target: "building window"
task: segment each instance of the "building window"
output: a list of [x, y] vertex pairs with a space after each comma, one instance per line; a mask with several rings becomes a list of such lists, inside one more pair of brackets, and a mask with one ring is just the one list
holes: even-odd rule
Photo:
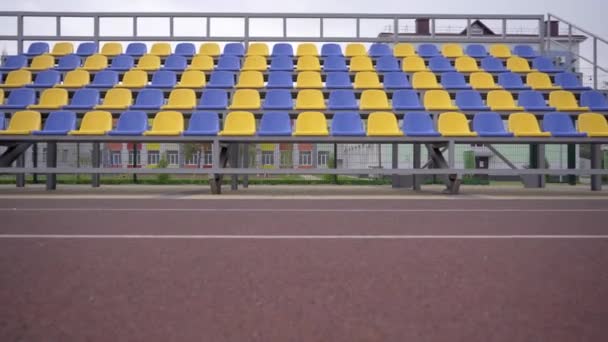
[[197, 153], [193, 153], [186, 161], [186, 164], [189, 165], [198, 165], [198, 152], [195, 152]]
[[111, 154], [111, 165], [115, 166], [119, 166], [122, 165], [121, 151], [112, 151]]
[[262, 151], [262, 165], [266, 166], [267, 165], [274, 165], [274, 152], [272, 151]]
[[208, 150], [205, 150], [203, 156], [203, 164], [206, 165], [212, 165], [213, 163], [212, 151]]
[[312, 152], [310, 151], [301, 151], [299, 154], [299, 164], [307, 166], [308, 165], [312, 165]]
[[148, 151], [148, 157], [147, 155], [149, 165], [156, 165], [159, 163], [160, 159], [160, 155], [159, 151]]
[[329, 152], [325, 151], [319, 151], [318, 154], [318, 166], [327, 166], [328, 164], [329, 156]]
[[169, 166], [170, 165], [178, 165], [179, 163], [178, 156], [178, 152], [176, 151], [167, 151], [167, 157]]
[[[134, 151], [132, 150], [129, 151], [128, 159], [128, 163], [129, 165], [133, 165], [134, 161]], [[137, 156], [137, 163], [134, 165], [141, 165], [141, 151], [138, 151]]]

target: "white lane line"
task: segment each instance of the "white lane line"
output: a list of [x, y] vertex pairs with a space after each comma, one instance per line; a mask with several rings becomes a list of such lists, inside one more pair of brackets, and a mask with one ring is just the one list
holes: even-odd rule
[[0, 208], [0, 212], [97, 212], [183, 212], [270, 212], [274, 213], [287, 212], [337, 212], [354, 213], [358, 212], [369, 213], [388, 213], [392, 212], [403, 213], [433, 213], [442, 212], [457, 213], [486, 212], [490, 213], [511, 212], [518, 213], [522, 212], [535, 213], [576, 213], [597, 212], [608, 213], [608, 208], [598, 209], [585, 208], [577, 209], [534, 209], [514, 208], [478, 209], [474, 208], [448, 209], [374, 209], [367, 208], [345, 209], [305, 208], [199, 208], [100, 208], [18, 208], [14, 207], [12, 208]]
[[567, 240], [584, 239], [582, 240], [604, 239], [608, 239], [608, 235], [138, 235], [120, 235], [110, 234], [106, 235], [100, 234], [85, 235], [81, 234], [0, 234], [0, 240], [5, 239], [128, 239], [182, 240], [289, 240], [456, 240], [460, 239], [465, 240], [505, 240], [528, 239]]

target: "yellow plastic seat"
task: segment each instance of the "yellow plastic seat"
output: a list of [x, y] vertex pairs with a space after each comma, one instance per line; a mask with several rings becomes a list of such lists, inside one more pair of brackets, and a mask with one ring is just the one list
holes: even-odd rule
[[153, 120], [151, 129], [143, 133], [144, 135], [149, 136], [174, 136], [181, 135], [184, 129], [184, 119], [182, 113], [175, 111], [161, 111], [156, 114]]
[[414, 72], [427, 71], [428, 69], [423, 58], [416, 56], [412, 56], [408, 57], [405, 57], [402, 62], [402, 70], [405, 72], [410, 72], [410, 73]]
[[484, 89], [502, 89], [502, 87], [496, 84], [493, 75], [489, 73], [485, 72], [475, 72], [470, 75], [470, 80], [469, 82], [472, 87], [477, 90]]
[[96, 54], [86, 58], [84, 64], [81, 68], [82, 70], [91, 71], [99, 71], [104, 69], [108, 67], [108, 62], [107, 57], [101, 54]]
[[373, 112], [368, 116], [367, 125], [367, 136], [403, 136], [403, 132], [399, 128], [398, 121], [394, 113], [390, 112]]
[[195, 70], [186, 70], [181, 76], [180, 81], [176, 84], [175, 88], [203, 88], [206, 84], [206, 80], [205, 75], [203, 72]]
[[550, 78], [548, 74], [540, 72], [532, 72], [527, 74], [526, 79], [526, 83], [531, 87], [536, 90], [556, 90], [561, 89], [561, 87], [553, 85]]
[[147, 54], [142, 56], [139, 60], [135, 69], [134, 70], [152, 71], [157, 70], [161, 67], [161, 61], [159, 56], [153, 55], [151, 54]]
[[477, 133], [470, 130], [468, 121], [465, 115], [459, 112], [447, 112], [439, 115], [438, 124], [438, 131], [442, 136], [451, 137], [473, 137], [477, 136]]
[[426, 109], [430, 111], [445, 111], [458, 110], [458, 107], [452, 104], [452, 101], [448, 92], [443, 90], [430, 90], [425, 92], [424, 97], [424, 105]]
[[380, 83], [379, 77], [377, 73], [372, 71], [366, 72], [359, 72], [355, 74], [354, 89], [382, 89], [383, 87], [382, 83]]
[[115, 42], [108, 42], [103, 45], [101, 51], [101, 55], [111, 57], [119, 55], [123, 53], [123, 49], [122, 44]]
[[215, 43], [204, 43], [200, 45], [198, 54], [201, 55], [215, 57], [220, 55], [221, 53], [219, 44]]
[[578, 131], [583, 133], [587, 133], [588, 137], [608, 137], [608, 123], [604, 115], [596, 113], [583, 113], [578, 116]]
[[444, 57], [449, 58], [456, 58], [464, 56], [464, 53], [462, 48], [461, 45], [457, 44], [446, 44], [442, 46], [442, 53]]
[[413, 74], [412, 79], [412, 85], [414, 89], [442, 89], [442, 86], [438, 83], [436, 75], [433, 72], [417, 72]]
[[88, 111], [84, 116], [78, 130], [74, 130], [69, 132], [70, 135], [105, 135], [108, 131], [112, 130], [112, 116], [110, 112], [104, 111]]
[[521, 111], [525, 109], [523, 107], [517, 106], [511, 93], [511, 92], [503, 90], [493, 90], [488, 93], [487, 98], [487, 105], [494, 111]]
[[196, 105], [196, 101], [197, 101], [195, 92], [191, 89], [176, 89], [171, 91], [167, 103], [160, 108], [166, 110], [184, 110], [193, 109]]
[[258, 71], [244, 71], [240, 73], [236, 87], [237, 88], [264, 88], [264, 81], [263, 74]]
[[68, 104], [68, 92], [64, 89], [49, 88], [51, 89], [45, 89], [40, 96], [38, 104], [29, 105], [26, 109], [59, 109], [64, 106]]
[[306, 56], [318, 56], [319, 54], [318, 49], [316, 45], [312, 43], [303, 43], [298, 45], [297, 49], [296, 54], [297, 57]]
[[387, 95], [383, 90], [377, 90], [373, 89], [371, 90], [364, 90], [361, 95], [360, 102], [360, 110], [391, 110]]
[[512, 72], [521, 73], [527, 73], [537, 71], [532, 69], [531, 70], [528, 60], [518, 56], [513, 56], [508, 58], [506, 64], [508, 69], [512, 71]]
[[367, 56], [355, 56], [351, 58], [350, 63], [349, 70], [352, 72], [369, 71], [373, 71], [375, 70], [371, 59]]
[[254, 115], [250, 112], [240, 111], [235, 111], [233, 112], [229, 112], [224, 122], [224, 126], [223, 130], [219, 132], [219, 136], [253, 136], [256, 132], [256, 124]]
[[393, 53], [395, 57], [399, 58], [403, 58], [408, 57], [417, 56], [417, 52], [415, 48], [412, 44], [406, 43], [398, 43], [394, 46], [393, 51]]
[[491, 56], [498, 58], [508, 58], [512, 57], [512, 54], [510, 49], [507, 45], [501, 44], [495, 44], [490, 47], [490, 51], [489, 52]]
[[261, 104], [260, 96], [258, 90], [248, 89], [240, 89], [235, 91], [232, 98], [232, 102], [228, 109], [235, 110], [239, 110], [246, 109], [251, 110], [260, 108]]
[[90, 75], [88, 71], [82, 70], [74, 70], [69, 72], [65, 75], [63, 83], [55, 85], [55, 87], [60, 88], [80, 88], [85, 86], [90, 83]]
[[266, 59], [264, 56], [258, 55], [252, 55], [254, 56], [249, 56], [245, 58], [242, 69], [244, 71], [265, 71], [267, 68], [267, 64]]
[[323, 82], [322, 84], [321, 74], [318, 72], [308, 71], [304, 71], [306, 72], [301, 72], [297, 74], [296, 88], [300, 89], [309, 88], [323, 88]]
[[250, 43], [247, 50], [246, 56], [261, 56], [265, 57], [269, 55], [269, 48], [267, 44], [265, 43]]
[[345, 56], [348, 57], [363, 56], [367, 56], [367, 52], [365, 47], [363, 44], [359, 43], [350, 43], [346, 45], [345, 50]]
[[127, 109], [132, 103], [132, 94], [129, 89], [119, 88], [114, 88], [107, 91], [102, 104], [95, 106], [95, 109], [103, 109], [112, 110]]
[[146, 72], [141, 70], [132, 70], [126, 72], [123, 77], [122, 82], [115, 87], [120, 88], [141, 88], [145, 87], [148, 83], [148, 76]]
[[308, 89], [299, 91], [297, 95], [295, 109], [298, 110], [321, 110], [326, 109], [325, 101], [323, 95], [323, 93], [319, 90]]
[[513, 133], [517, 137], [550, 137], [552, 133], [548, 132], [542, 132], [540, 129], [539, 123], [534, 115], [526, 112], [519, 113], [514, 113], [509, 115], [508, 122], [508, 128], [509, 132]]
[[325, 136], [329, 135], [327, 122], [324, 114], [320, 112], [311, 112], [303, 112], [298, 115], [294, 127], [293, 136]]
[[321, 70], [321, 66], [319, 60], [319, 58], [315, 56], [301, 56], [303, 57], [299, 57], [297, 63], [296, 67], [297, 71], [319, 71]]
[[190, 64], [186, 69], [186, 70], [209, 71], [213, 70], [214, 68], [214, 62], [212, 57], [211, 56], [203, 55], [198, 55], [193, 57]]
[[0, 104], [4, 104], [4, 99], [5, 97], [4, 90], [0, 88]]
[[41, 122], [42, 122], [40, 113], [35, 111], [28, 110], [24, 111], [19, 111], [14, 113], [12, 117], [6, 130], [0, 130], [0, 135], [28, 135], [32, 133], [32, 131], [36, 131], [41, 129]]
[[30, 71], [21, 69], [19, 70], [10, 71], [6, 77], [5, 82], [0, 86], [3, 88], [20, 88], [28, 84], [32, 84], [32, 75]]
[[169, 43], [154, 43], [151, 47], [149, 54], [157, 56], [164, 57], [171, 55], [172, 51], [171, 46]]
[[72, 43], [66, 42], [59, 42], [54, 45], [50, 54], [53, 56], [63, 56], [65, 55], [74, 53], [74, 48]]
[[549, 96], [549, 106], [554, 107], [559, 111], [580, 112], [585, 112], [591, 110], [587, 107], [580, 107], [573, 93], [569, 91], [559, 90], [557, 91], [552, 91]]
[[30, 65], [27, 69], [27, 70], [36, 71], [40, 71], [49, 69], [54, 67], [55, 65], [55, 60], [53, 56], [49, 54], [45, 54], [43, 55], [35, 56], [32, 60]]
[[455, 61], [455, 67], [458, 72], [466, 72], [464, 73], [473, 72], [479, 72], [480, 70], [476, 60], [474, 58], [467, 56], [461, 56], [463, 57], [458, 57]]

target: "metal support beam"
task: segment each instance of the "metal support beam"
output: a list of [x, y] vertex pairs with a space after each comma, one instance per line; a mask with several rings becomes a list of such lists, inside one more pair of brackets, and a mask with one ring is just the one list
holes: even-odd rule
[[[100, 143], [93, 143], [92, 156], [92, 167], [95, 168], [99, 168], [101, 164], [101, 156]], [[93, 174], [91, 178], [91, 182], [92, 187], [96, 188], [100, 186], [100, 174]]]
[[[48, 142], [47, 145], [47, 149], [46, 166], [49, 168], [57, 168], [57, 142]], [[56, 190], [56, 174], [46, 174], [46, 190]]]
[[[568, 144], [567, 147], [567, 168], [570, 169], [576, 169], [576, 145], [574, 144]], [[576, 185], [577, 183], [577, 176], [575, 175], [569, 175], [568, 178], [568, 183], [571, 185]]]
[[[333, 159], [334, 157], [333, 169], [337, 169], [338, 157], [338, 151], [337, 144], [334, 143], [333, 146]], [[338, 176], [337, 174], [332, 176], [332, 183], [334, 184], [338, 184]]]
[[[212, 144], [212, 167], [216, 170], [220, 168], [220, 160], [221, 148], [218, 140], [214, 140]], [[212, 174], [209, 180], [211, 192], [213, 194], [221, 194], [221, 186], [222, 178], [220, 174]]]
[[[22, 173], [16, 175], [16, 187], [20, 188], [25, 187], [26, 181], [26, 174]], [[25, 166], [25, 159], [26, 151], [24, 151], [16, 160], [16, 167], [19, 168], [24, 168]]]
[[[591, 144], [591, 169], [602, 169], [602, 153], [600, 144]], [[602, 176], [598, 174], [591, 174], [591, 191], [602, 191]]]
[[[247, 168], [250, 166], [249, 155], [249, 148], [250, 144], [246, 143], [242, 145], [243, 147], [243, 163], [242, 167]], [[243, 180], [242, 184], [243, 188], [248, 188], [249, 182], [249, 175], [243, 175]]]
[[[415, 169], [419, 169], [421, 165], [421, 144], [417, 143], [418, 144], [413, 144], [413, 168]], [[417, 175], [413, 175], [413, 190], [417, 191], [421, 190], [422, 176]]]
[[[399, 165], [398, 156], [399, 149], [399, 145], [396, 143], [392, 143], [391, 146], [392, 169], [398, 169]], [[390, 177], [392, 177], [392, 187], [395, 188], [400, 187], [400, 176], [396, 174], [394, 174]]]
[[[38, 166], [38, 144], [36, 143], [33, 144], [32, 155], [32, 164], [33, 168], [37, 168]], [[37, 184], [38, 182], [38, 175], [39, 174], [35, 173], [33, 175], [33, 184]]]
[[[233, 168], [237, 168], [239, 167], [238, 163], [239, 159], [239, 144], [233, 143], [234, 144], [230, 144], [229, 152], [230, 158], [230, 167]], [[234, 190], [238, 190], [238, 175], [234, 174], [235, 175], [231, 175], [231, 190], [236, 191]]]

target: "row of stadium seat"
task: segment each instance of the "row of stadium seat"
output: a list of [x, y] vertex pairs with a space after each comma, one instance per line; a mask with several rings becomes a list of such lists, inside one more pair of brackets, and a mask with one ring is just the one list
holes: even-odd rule
[[[341, 46], [334, 43], [322, 44], [320, 56], [344, 56], [348, 57], [363, 56], [379, 57], [392, 55], [396, 57], [406, 57], [418, 55], [422, 57], [433, 57], [442, 55], [451, 58], [460, 57], [466, 55], [477, 58], [485, 57], [489, 55], [499, 58], [508, 58], [514, 55], [526, 58], [538, 57], [538, 53], [529, 45], [517, 45], [511, 50], [508, 45], [500, 44], [491, 45], [489, 52], [484, 45], [474, 44], [469, 45], [464, 48], [459, 44], [445, 44], [439, 49], [435, 44], [421, 44], [416, 48], [410, 43], [398, 43], [393, 46], [382, 43], [373, 43], [368, 50], [364, 44], [358, 43], [347, 44], [343, 53]], [[241, 56], [318, 56], [319, 52], [316, 44], [308, 43], [298, 44], [295, 55], [293, 46], [288, 43], [278, 43], [273, 46], [271, 54], [267, 43], [250, 43], [247, 49], [242, 43], [228, 43], [224, 45], [223, 54]], [[72, 42], [57, 42], [51, 51], [47, 42], [35, 42], [30, 45], [25, 55], [31, 57], [49, 53], [54, 56], [62, 56], [74, 53], [79, 56], [85, 57], [98, 53], [99, 49], [97, 44], [90, 42], [80, 43], [75, 52]], [[191, 43], [179, 43], [173, 52], [170, 43], [153, 43], [148, 54], [164, 57], [173, 54], [191, 57], [196, 54], [196, 46]], [[219, 43], [202, 43], [198, 50], [198, 55], [217, 56], [222, 55]], [[123, 54], [123, 47], [121, 43], [112, 42], [103, 44], [100, 53], [105, 56], [115, 56]], [[124, 54], [132, 56], [142, 56], [148, 53], [147, 45], [141, 42], [128, 44]]]
[[395, 114], [390, 112], [374, 112], [369, 114], [366, 125], [357, 112], [338, 113], [332, 118], [330, 131], [325, 115], [320, 112], [304, 112], [299, 114], [292, 129], [292, 120], [287, 112], [266, 112], [260, 120], [260, 127], [256, 130], [256, 121], [253, 113], [242, 111], [230, 112], [226, 117], [221, 132], [219, 114], [211, 112], [195, 112], [190, 119], [188, 129], [184, 131], [184, 118], [181, 113], [173, 111], [164, 111], [157, 113], [149, 129], [147, 113], [139, 111], [129, 111], [122, 113], [114, 130], [112, 114], [104, 111], [94, 111], [86, 113], [81, 122], [80, 128], [76, 129], [77, 118], [75, 112], [59, 111], [50, 113], [42, 130], [41, 113], [33, 111], [21, 111], [14, 114], [6, 130], [0, 130], [1, 135], [103, 135], [136, 136], [140, 135], [157, 136], [216, 136], [292, 136], [381, 136], [440, 137], [514, 137], [608, 137], [608, 124], [603, 114], [587, 113], [578, 115], [578, 131], [569, 115], [558, 113], [551, 113], [544, 116], [541, 130], [535, 115], [525, 112], [511, 114], [508, 119], [508, 132], [504, 127], [503, 119], [496, 113], [479, 113], [475, 115], [472, 124], [472, 131], [465, 115], [458, 112], [447, 112], [439, 115], [436, 129], [429, 113], [407, 113], [404, 117], [400, 128]]
[[218, 89], [206, 89], [198, 99], [195, 91], [191, 89], [176, 89], [171, 91], [166, 100], [164, 92], [158, 89], [145, 89], [138, 92], [133, 102], [133, 93], [128, 89], [114, 88], [109, 90], [101, 101], [100, 92], [95, 89], [82, 89], [76, 90], [70, 101], [68, 90], [56, 88], [44, 90], [36, 103], [36, 92], [32, 89], [22, 88], [11, 91], [3, 105], [3, 92], [0, 92], [0, 109], [16, 110], [21, 109], [71, 109], [75, 110], [104, 109], [120, 110], [125, 109], [155, 110], [159, 109], [178, 110], [206, 109], [231, 110], [243, 109], [254, 110], [260, 109], [301, 110], [317, 109], [344, 110], [376, 110], [393, 109], [398, 111], [409, 110], [429, 110], [433, 111], [450, 110], [479, 111], [487, 110], [504, 111], [520, 111], [524, 110], [537, 112], [556, 111], [580, 112], [589, 111], [608, 111], [608, 100], [599, 91], [586, 91], [581, 94], [580, 105], [573, 93], [562, 90], [551, 91], [547, 102], [542, 93], [535, 91], [523, 91], [518, 94], [517, 105], [512, 93], [502, 90], [489, 91], [485, 103], [480, 92], [472, 90], [457, 91], [453, 100], [446, 90], [428, 90], [421, 96], [414, 90], [401, 90], [393, 92], [391, 98], [382, 90], [363, 90], [359, 102], [354, 91], [342, 89], [329, 92], [327, 102], [322, 91], [309, 89], [301, 90], [294, 94], [289, 90], [268, 90], [263, 96], [255, 89], [238, 89], [233, 93], [229, 104], [229, 96], [227, 91]]
[[208, 83], [205, 74], [201, 71], [187, 71], [181, 74], [179, 83], [177, 74], [172, 71], [158, 71], [151, 75], [151, 79], [145, 71], [137, 70], [126, 71], [119, 83], [119, 74], [114, 71], [102, 71], [94, 75], [92, 83], [90, 72], [82, 70], [76, 70], [66, 73], [62, 81], [59, 73], [51, 70], [38, 73], [34, 79], [28, 70], [16, 70], [9, 73], [4, 83], [0, 84], [0, 88], [15, 88], [26, 87], [43, 88], [52, 87], [75, 88], [87, 87], [104, 88], [120, 87], [127, 88], [172, 88], [176, 87], [181, 88], [293, 88], [295, 75], [295, 89], [319, 88], [337, 89], [344, 88], [367, 89], [472, 89], [495, 89], [524, 90], [528, 89], [545, 90], [565, 89], [572, 90], [588, 90], [573, 73], [562, 73], [555, 75], [555, 85], [549, 75], [541, 72], [530, 72], [525, 77], [525, 85], [521, 75], [509, 72], [496, 75], [497, 83], [494, 75], [484, 72], [474, 72], [467, 76], [458, 72], [448, 72], [441, 74], [425, 71], [416, 72], [409, 76], [402, 72], [392, 72], [381, 74], [370, 71], [355, 72], [353, 82], [348, 72], [333, 72], [324, 74], [314, 71], [304, 71], [294, 74], [290, 72], [279, 71], [267, 73], [267, 81], [261, 71], [244, 71], [239, 74], [227, 71], [215, 71], [210, 74]]
[[515, 56], [509, 57], [506, 61], [493, 57], [484, 57], [479, 64], [476, 59], [466, 56], [456, 58], [454, 62], [443, 56], [432, 57], [428, 61], [418, 56], [405, 57], [401, 59], [391, 56], [384, 56], [374, 60], [367, 56], [356, 56], [348, 60], [341, 56], [328, 56], [321, 59], [315, 56], [303, 56], [298, 58], [294, 67], [294, 60], [288, 56], [274, 57], [269, 61], [263, 56], [246, 56], [242, 64], [240, 57], [228, 55], [219, 57], [216, 62], [211, 56], [196, 56], [189, 63], [186, 57], [179, 55], [170, 55], [163, 62], [159, 56], [147, 54], [138, 59], [137, 65], [133, 57], [126, 55], [118, 55], [109, 63], [107, 56], [97, 54], [87, 57], [83, 64], [82, 58], [74, 54], [62, 56], [56, 60], [50, 53], [34, 57], [29, 64], [26, 57], [22, 55], [7, 57], [6, 62], [0, 67], [0, 71], [10, 71], [19, 70], [40, 71], [52, 69], [59, 71], [69, 71], [77, 69], [91, 71], [112, 70], [119, 71], [136, 70], [151, 71], [162, 70], [177, 71], [192, 70], [209, 71], [213, 70], [228, 71], [323, 71], [327, 72], [338, 71], [348, 71], [352, 72], [367, 71], [390, 72], [398, 71], [411, 72], [423, 71], [444, 72], [472, 72], [485, 71], [494, 73], [510, 71], [520, 73], [526, 73], [537, 71], [552, 73], [563, 72], [564, 68], [559, 68], [547, 57], [537, 57], [532, 60], [532, 67], [527, 59]]

